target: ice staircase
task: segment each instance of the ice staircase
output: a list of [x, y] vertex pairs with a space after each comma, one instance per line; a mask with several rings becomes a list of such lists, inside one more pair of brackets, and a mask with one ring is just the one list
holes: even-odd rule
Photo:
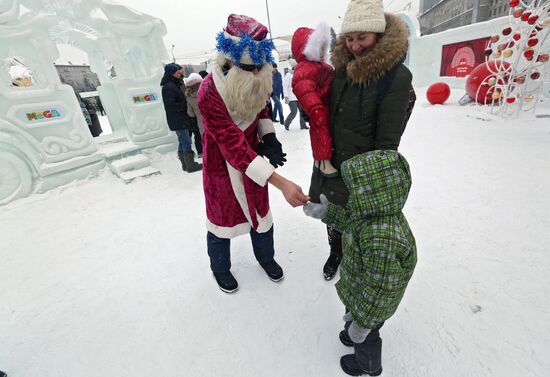
[[159, 170], [151, 165], [149, 158], [141, 153], [140, 147], [131, 142], [125, 137], [114, 137], [100, 141], [98, 148], [104, 156], [112, 172], [126, 183], [130, 183], [137, 178], [142, 177], [148, 177], [153, 175], [162, 174]]

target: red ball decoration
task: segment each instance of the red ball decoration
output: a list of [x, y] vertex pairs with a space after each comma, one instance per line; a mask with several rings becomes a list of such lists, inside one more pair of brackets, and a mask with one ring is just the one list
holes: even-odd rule
[[528, 24], [533, 25], [538, 21], [539, 17], [536, 15], [529, 17], [528, 22]]
[[426, 96], [428, 100], [432, 105], [441, 104], [445, 103], [449, 97], [451, 92], [449, 85], [443, 82], [433, 83], [427, 90]]
[[509, 35], [512, 31], [512, 28], [510, 27], [506, 27], [508, 28], [504, 28], [502, 31], [502, 34], [505, 36]]
[[516, 18], [522, 17], [520, 16], [523, 14], [524, 10], [523, 8], [519, 8], [517, 9], [513, 12], [513, 16]]
[[529, 17], [531, 16], [531, 12], [524, 12], [521, 16], [521, 20], [524, 21], [528, 21]]
[[[487, 63], [483, 63], [474, 68], [468, 77], [466, 84], [466, 91], [470, 97], [480, 103], [485, 104], [494, 102], [492, 96], [494, 89], [488, 90], [492, 87], [487, 83], [491, 78], [496, 79], [493, 81], [497, 82], [494, 72], [498, 70], [507, 69], [511, 66], [507, 61], [498, 61], [492, 60]], [[507, 84], [507, 80], [498, 79], [500, 85]]]
[[517, 33], [513, 35], [513, 39], [517, 41], [519, 41], [521, 38], [521, 34], [519, 33]]
[[517, 6], [517, 4], [518, 6], [520, 1], [518, 0], [510, 0], [510, 4], [509, 2], [511, 8], [513, 8]]

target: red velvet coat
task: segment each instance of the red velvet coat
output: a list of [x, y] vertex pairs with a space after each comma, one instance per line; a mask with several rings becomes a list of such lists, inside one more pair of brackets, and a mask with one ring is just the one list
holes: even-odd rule
[[267, 133], [274, 132], [273, 124], [267, 113], [267, 109], [263, 110], [251, 124], [232, 119], [220, 94], [225, 81], [221, 69], [217, 68], [202, 81], [198, 96], [198, 105], [203, 118], [204, 135], [202, 139], [203, 147], [203, 184], [206, 204], [207, 220], [207, 230], [222, 238], [230, 238], [247, 233], [253, 228], [260, 233], [268, 231], [272, 225], [272, 218], [269, 206], [267, 180], [275, 170], [269, 163], [254, 151], [261, 137]]
[[323, 61], [325, 45], [328, 41], [318, 36], [314, 30], [307, 28], [299, 28], [294, 34], [292, 40], [292, 50], [297, 62], [292, 82], [293, 91], [297, 98], [300, 105], [310, 119], [310, 136], [314, 160], [330, 160], [332, 156], [332, 139], [330, 133], [328, 103], [328, 99], [333, 76], [333, 70], [331, 66]]

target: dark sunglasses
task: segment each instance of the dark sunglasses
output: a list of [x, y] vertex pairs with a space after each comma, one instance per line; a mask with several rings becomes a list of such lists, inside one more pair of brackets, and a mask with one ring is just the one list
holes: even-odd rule
[[249, 72], [253, 72], [256, 68], [258, 71], [261, 70], [263, 68], [264, 64], [258, 65], [245, 64], [239, 63], [238, 67], [245, 71]]

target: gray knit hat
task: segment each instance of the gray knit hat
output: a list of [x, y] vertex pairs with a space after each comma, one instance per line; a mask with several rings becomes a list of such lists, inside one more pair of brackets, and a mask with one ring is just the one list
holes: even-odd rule
[[343, 34], [351, 32], [368, 32], [381, 33], [385, 32], [386, 24], [382, 0], [350, 0], [341, 28], [341, 33]]

